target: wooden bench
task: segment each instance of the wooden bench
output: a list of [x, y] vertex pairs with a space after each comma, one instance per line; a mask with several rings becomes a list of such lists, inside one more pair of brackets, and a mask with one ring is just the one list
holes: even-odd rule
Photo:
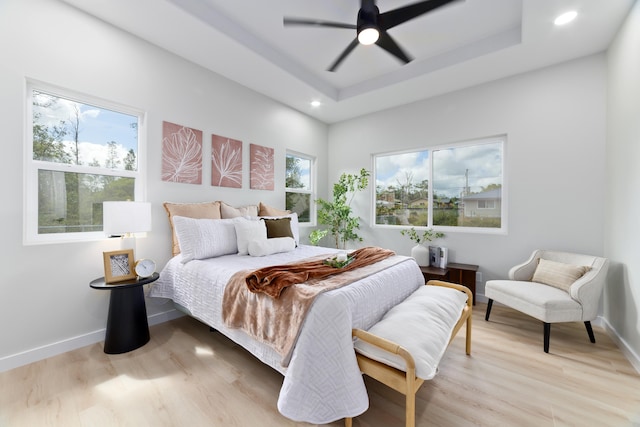
[[[353, 329], [353, 336], [357, 338], [355, 345], [357, 359], [361, 372], [406, 395], [406, 427], [415, 427], [415, 394], [426, 379], [431, 379], [435, 375], [438, 364], [447, 347], [466, 322], [466, 354], [471, 355], [471, 330], [473, 297], [471, 291], [462, 285], [432, 279], [426, 286], [435, 286], [453, 289], [466, 294], [466, 300], [459, 313], [451, 313], [453, 302], [449, 302], [448, 313], [442, 316], [447, 318], [445, 322], [451, 332], [448, 337], [433, 339], [435, 348], [430, 350], [432, 354], [426, 355], [419, 347], [425, 345], [425, 336], [430, 329], [427, 324], [422, 324], [417, 313], [419, 309], [438, 311], [444, 310], [438, 299], [437, 293], [448, 292], [447, 297], [451, 296], [459, 300], [459, 296], [440, 289], [418, 290], [404, 301], [396, 306], [375, 325], [369, 331], [385, 332], [379, 335], [359, 329]], [[409, 348], [413, 349], [416, 358], [423, 354], [428, 361], [418, 359], [418, 373], [416, 361]], [[402, 331], [392, 332], [397, 327], [393, 322], [402, 323]], [[352, 418], [345, 418], [345, 427], [352, 427]], [[410, 323], [405, 321], [407, 314], [418, 320]], [[404, 346], [394, 341], [403, 342]], [[386, 354], [390, 357], [380, 357]], [[419, 378], [420, 373], [425, 378]]]

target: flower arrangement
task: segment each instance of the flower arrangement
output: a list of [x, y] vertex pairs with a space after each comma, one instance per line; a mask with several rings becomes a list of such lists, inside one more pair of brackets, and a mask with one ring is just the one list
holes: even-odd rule
[[444, 233], [440, 232], [437, 232], [430, 228], [425, 229], [425, 230], [421, 235], [416, 231], [414, 227], [409, 228], [411, 229], [404, 229], [400, 232], [403, 236], [407, 235], [410, 239], [418, 244], [422, 244], [426, 242], [432, 241], [432, 240], [444, 237]]

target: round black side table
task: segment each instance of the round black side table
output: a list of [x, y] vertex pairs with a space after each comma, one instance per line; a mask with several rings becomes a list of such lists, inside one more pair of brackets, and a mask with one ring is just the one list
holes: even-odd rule
[[143, 285], [154, 282], [160, 277], [157, 272], [146, 278], [138, 278], [115, 283], [105, 283], [104, 276], [90, 282], [90, 287], [95, 289], [111, 291], [104, 347], [104, 352], [108, 354], [118, 354], [128, 352], [145, 345], [150, 339]]

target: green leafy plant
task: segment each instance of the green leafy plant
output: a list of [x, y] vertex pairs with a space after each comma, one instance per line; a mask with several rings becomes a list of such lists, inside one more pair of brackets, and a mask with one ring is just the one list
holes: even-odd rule
[[409, 228], [411, 229], [404, 229], [399, 232], [403, 235], [407, 235], [410, 239], [418, 244], [422, 244], [426, 242], [432, 241], [432, 240], [444, 237], [444, 233], [440, 232], [435, 232], [432, 228], [427, 228], [421, 235], [416, 231], [414, 227]]
[[351, 174], [343, 173], [340, 177], [337, 183], [333, 184], [333, 202], [317, 199], [318, 207], [317, 215], [319, 224], [328, 226], [328, 228], [315, 230], [310, 234], [309, 239], [312, 245], [317, 245], [321, 239], [330, 234], [335, 239], [335, 248], [345, 248], [347, 241], [360, 241], [364, 240], [355, 232], [359, 227], [359, 217], [353, 215], [351, 203], [357, 191], [361, 191], [367, 188], [370, 172], [363, 168], [358, 174]]

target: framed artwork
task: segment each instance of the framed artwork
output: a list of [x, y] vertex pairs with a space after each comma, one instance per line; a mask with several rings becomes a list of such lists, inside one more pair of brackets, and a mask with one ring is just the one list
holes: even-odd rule
[[272, 148], [251, 144], [250, 145], [250, 189], [270, 190], [274, 190], [274, 149]]
[[242, 160], [242, 141], [212, 134], [211, 147], [211, 158], [212, 162], [211, 173], [211, 185], [221, 187], [242, 188], [242, 175], [243, 169]]
[[134, 279], [136, 278], [136, 274], [134, 270], [134, 257], [132, 248], [126, 250], [122, 250], [107, 252], [103, 252], [105, 276], [105, 283], [114, 283], [127, 280]]
[[162, 181], [197, 184], [202, 184], [202, 142], [203, 135], [202, 131], [163, 121], [162, 160]]

